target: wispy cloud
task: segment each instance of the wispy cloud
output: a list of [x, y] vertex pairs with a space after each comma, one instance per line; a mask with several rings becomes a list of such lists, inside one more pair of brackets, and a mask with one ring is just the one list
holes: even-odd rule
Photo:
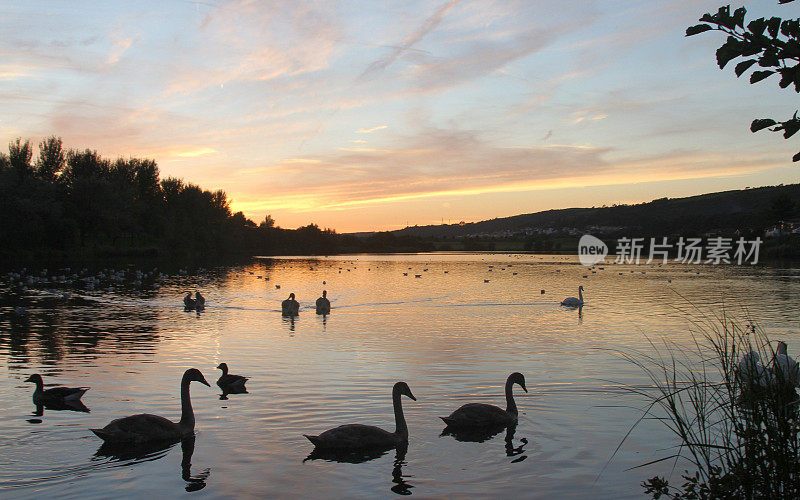
[[399, 44], [393, 47], [388, 55], [373, 62], [368, 66], [360, 76], [358, 80], [368, 79], [373, 77], [385, 69], [416, 44], [439, 25], [447, 12], [455, 6], [460, 0], [452, 0], [442, 5], [417, 28], [406, 36]]
[[377, 126], [370, 128], [362, 128], [357, 130], [356, 133], [367, 134], [372, 133], [376, 131], [385, 129], [388, 127], [385, 125], [379, 125], [381, 126]]

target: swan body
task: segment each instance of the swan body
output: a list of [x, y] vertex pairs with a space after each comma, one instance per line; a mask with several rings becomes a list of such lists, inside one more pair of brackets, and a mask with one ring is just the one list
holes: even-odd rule
[[580, 285], [578, 290], [579, 290], [579, 298], [573, 297], [569, 297], [564, 299], [561, 303], [562, 306], [573, 307], [578, 307], [583, 306], [584, 302], [582, 292], [584, 289], [582, 285]]
[[195, 301], [194, 299], [196, 309], [200, 310], [204, 309], [205, 305], [205, 296], [201, 295], [199, 291], [196, 291], [195, 294]]
[[317, 299], [315, 304], [316, 308], [316, 314], [320, 315], [324, 315], [329, 314], [331, 310], [331, 306], [330, 301], [327, 297], [327, 293], [324, 289], [322, 296]]
[[282, 312], [282, 316], [287, 316], [291, 317], [299, 315], [299, 311], [300, 305], [295, 299], [295, 294], [290, 292], [289, 298], [281, 302]]
[[773, 377], [779, 382], [784, 382], [794, 387], [800, 385], [800, 366], [797, 361], [787, 354], [787, 347], [786, 343], [781, 341], [778, 345], [773, 361]]
[[183, 300], [185, 308], [188, 310], [194, 309], [196, 305], [196, 300], [192, 298], [191, 292], [187, 292], [187, 295], [185, 296]]
[[35, 404], [41, 404], [54, 403], [54, 404], [79, 401], [82, 396], [89, 388], [79, 388], [57, 387], [44, 390], [43, 385], [43, 380], [40, 374], [33, 374], [26, 379], [25, 382], [32, 382], [37, 385], [32, 397]]
[[404, 395], [416, 401], [408, 386], [405, 382], [397, 382], [393, 388], [392, 394], [396, 426], [395, 432], [390, 432], [375, 426], [359, 424], [347, 424], [330, 429], [316, 436], [303, 435], [319, 449], [342, 450], [355, 450], [371, 448], [391, 448], [408, 441], [408, 430], [404, 416], [400, 396]]
[[514, 384], [519, 384], [526, 393], [525, 378], [521, 373], [515, 372], [509, 375], [505, 385], [505, 390], [507, 405], [505, 410], [497, 406], [481, 403], [467, 403], [453, 412], [447, 417], [440, 417], [449, 427], [458, 428], [475, 428], [514, 425], [518, 419], [518, 411], [513, 397], [512, 388]]
[[123, 444], [138, 444], [159, 441], [176, 441], [194, 434], [195, 421], [189, 393], [190, 382], [195, 381], [210, 386], [198, 369], [187, 369], [182, 378], [181, 385], [181, 401], [182, 411], [180, 421], [176, 423], [160, 416], [149, 414], [139, 414], [116, 419], [101, 429], [90, 429], [106, 443]]
[[744, 390], [750, 390], [756, 388], [765, 388], [771, 383], [771, 376], [768, 369], [763, 366], [760, 359], [760, 355], [755, 351], [751, 350], [750, 352], [744, 355], [737, 365], [737, 374]]
[[228, 374], [228, 367], [226, 363], [220, 363], [216, 368], [222, 370], [222, 374], [217, 381], [217, 385], [221, 388], [233, 389], [244, 388], [246, 381], [247, 383], [248, 378], [240, 375]]

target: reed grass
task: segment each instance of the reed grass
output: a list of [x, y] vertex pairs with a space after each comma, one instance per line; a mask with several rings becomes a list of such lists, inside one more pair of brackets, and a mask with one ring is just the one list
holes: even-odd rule
[[749, 362], [740, 362], [747, 353], [756, 352], [769, 370], [775, 352], [765, 332], [753, 322], [744, 322], [721, 315], [694, 317], [689, 347], [666, 340], [657, 343], [650, 340], [650, 352], [620, 352], [627, 360], [642, 369], [652, 382], [654, 389], [628, 386], [628, 390], [645, 398], [646, 402], [642, 415], [631, 430], [644, 420], [654, 418], [665, 424], [680, 441], [674, 453], [639, 466], [643, 467], [671, 459], [675, 464], [687, 460], [694, 470], [687, 470], [681, 475], [683, 482], [679, 485], [672, 484], [663, 476], [656, 476], [641, 483], [646, 493], [654, 498], [800, 498], [800, 426], [798, 416], [798, 397], [794, 387], [785, 380], [780, 370], [770, 370], [774, 375], [767, 381], [756, 376], [758, 368], [752, 355]]

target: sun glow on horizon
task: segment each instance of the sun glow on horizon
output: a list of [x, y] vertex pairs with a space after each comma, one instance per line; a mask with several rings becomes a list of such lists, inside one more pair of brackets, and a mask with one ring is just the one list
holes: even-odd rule
[[[781, 116], [796, 108], [795, 95], [765, 84], [752, 86], [715, 67], [714, 51], [724, 40], [711, 33], [686, 39], [685, 28], [719, 6], [713, 2], [666, 2], [664, 16], [652, 17], [650, 1], [635, 0], [622, 11], [607, 3], [570, 0], [558, 3], [413, 0], [401, 12], [380, 3], [327, 4], [301, 0], [268, 8], [259, 3], [234, 0], [221, 8], [212, 2], [112, 4], [101, 10], [37, 1], [3, 5], [0, 24], [8, 35], [0, 41], [0, 132], [7, 140], [61, 136], [66, 147], [95, 149], [106, 156], [154, 158], [163, 177], [177, 177], [210, 190], [225, 189], [234, 209], [259, 222], [269, 213], [285, 228], [314, 223], [347, 231], [430, 223], [447, 219], [473, 221], [570, 205], [579, 206], [671, 196], [710, 190], [797, 181], [790, 163], [796, 147], [772, 133], [750, 134], [749, 123], [755, 116]], [[747, 16], [785, 15], [785, 7], [758, 5]]]

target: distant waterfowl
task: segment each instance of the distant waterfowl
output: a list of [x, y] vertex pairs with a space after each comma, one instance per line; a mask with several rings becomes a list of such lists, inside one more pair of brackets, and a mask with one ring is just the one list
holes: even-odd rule
[[199, 310], [200, 309], [204, 309], [205, 305], [205, 299], [203, 295], [201, 295], [199, 291], [195, 291], [195, 308]]
[[398, 382], [393, 386], [392, 397], [395, 417], [396, 429], [393, 433], [375, 426], [359, 424], [347, 424], [328, 430], [317, 436], [303, 435], [319, 449], [344, 450], [354, 450], [372, 448], [391, 448], [408, 441], [408, 429], [404, 416], [400, 397], [404, 395], [416, 401], [408, 386], [405, 382]]
[[219, 387], [223, 389], [243, 389], [248, 378], [240, 375], [229, 374], [227, 364], [223, 362], [218, 365], [216, 368], [222, 370], [222, 374], [216, 382]]
[[512, 388], [514, 384], [519, 384], [526, 393], [527, 391], [524, 376], [518, 372], [514, 372], [506, 379], [505, 390], [507, 408], [504, 410], [497, 406], [481, 403], [467, 403], [456, 410], [447, 417], [439, 417], [450, 427], [456, 428], [471, 427], [490, 427], [516, 424], [518, 417], [518, 411], [513, 397]]
[[149, 414], [139, 414], [116, 419], [101, 429], [91, 429], [96, 435], [108, 443], [127, 444], [134, 444], [158, 441], [177, 441], [194, 433], [195, 420], [190, 398], [190, 382], [196, 381], [210, 387], [209, 383], [205, 379], [199, 370], [192, 368], [185, 371], [181, 381], [181, 416], [180, 421], [176, 423], [160, 416]]
[[323, 290], [322, 296], [317, 299], [315, 304], [316, 308], [316, 314], [321, 315], [329, 314], [331, 310], [331, 305], [329, 299], [327, 299], [327, 291]]
[[187, 292], [187, 295], [185, 296], [183, 300], [184, 304], [186, 310], [191, 310], [195, 308], [196, 304], [196, 300], [192, 298], [192, 296], [191, 292]]
[[50, 388], [45, 390], [43, 387], [43, 380], [40, 374], [31, 374], [24, 382], [31, 382], [36, 384], [36, 388], [32, 396], [34, 404], [40, 405], [66, 403], [73, 401], [78, 401], [88, 389], [83, 387], [79, 388], [59, 387]]
[[291, 292], [289, 296], [286, 300], [282, 301], [281, 308], [282, 306], [282, 316], [298, 316], [299, 312], [299, 303], [295, 299], [295, 294]]
[[561, 303], [562, 306], [573, 307], [581, 307], [584, 303], [582, 292], [584, 289], [582, 285], [580, 285], [578, 291], [579, 289], [579, 298], [573, 297], [569, 297], [563, 300]]

